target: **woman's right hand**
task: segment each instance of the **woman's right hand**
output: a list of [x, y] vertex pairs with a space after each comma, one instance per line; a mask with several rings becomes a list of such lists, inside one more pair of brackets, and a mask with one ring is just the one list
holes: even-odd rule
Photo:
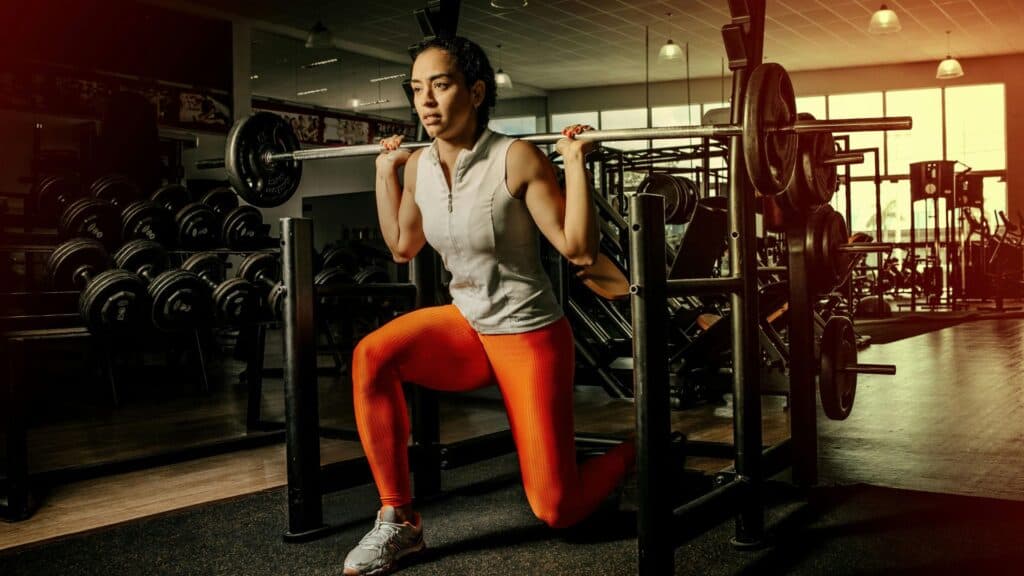
[[408, 149], [399, 148], [405, 137], [404, 135], [396, 135], [381, 139], [381, 151], [376, 160], [377, 168], [396, 168], [405, 164], [411, 155], [411, 151]]

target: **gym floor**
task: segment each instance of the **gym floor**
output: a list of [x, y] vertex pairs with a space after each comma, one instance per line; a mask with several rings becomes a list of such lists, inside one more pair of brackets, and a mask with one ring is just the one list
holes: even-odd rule
[[[853, 415], [845, 422], [832, 422], [819, 415], [821, 476], [822, 484], [859, 483], [932, 492], [1024, 501], [1024, 453], [1017, 449], [1024, 434], [1024, 397], [1018, 389], [1024, 367], [1024, 320], [1015, 317], [967, 322], [885, 344], [874, 344], [861, 353], [860, 361], [897, 364], [897, 377], [861, 376]], [[285, 484], [283, 445], [272, 445], [159, 467], [54, 486], [46, 493], [41, 508], [27, 521], [0, 525], [0, 549], [10, 549], [162, 513], [271, 489]], [[244, 419], [242, 393], [230, 389], [191, 400], [171, 417], [138, 412], [124, 425], [124, 419], [87, 431], [83, 424], [36, 428], [29, 434], [34, 456], [33, 466], [55, 467], [69, 462], [110, 457], [103, 449], [127, 437], [181, 441], [182, 433], [198, 443], [211, 434], [245, 433], [242, 422], [233, 430], [210, 423]], [[499, 402], [490, 392], [454, 398], [442, 406], [442, 441], [447, 441], [492, 432], [508, 426]], [[577, 429], [582, 432], [620, 433], [632, 427], [632, 404], [610, 400], [596, 387], [577, 388]], [[694, 439], [725, 440], [731, 437], [730, 407], [710, 405], [674, 414], [674, 426]], [[323, 378], [321, 411], [327, 424], [351, 425], [346, 394], [337, 379]], [[782, 397], [764, 397], [765, 441], [772, 442], [788, 435], [787, 415]], [[324, 439], [321, 460], [332, 463], [361, 455], [357, 443]], [[280, 414], [281, 403], [273, 381], [267, 382], [263, 408], [268, 419]], [[705, 470], [721, 469], [726, 462], [694, 458], [688, 466]], [[270, 341], [267, 353], [280, 349], [277, 342]], [[268, 367], [281, 360], [268, 353]]]

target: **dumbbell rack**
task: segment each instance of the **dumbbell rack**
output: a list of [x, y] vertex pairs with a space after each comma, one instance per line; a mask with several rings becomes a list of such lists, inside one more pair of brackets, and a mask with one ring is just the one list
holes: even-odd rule
[[[252, 391], [259, 390], [263, 364], [263, 348], [253, 349], [246, 359], [247, 388], [250, 392], [246, 427], [250, 435], [214, 441], [206, 444], [122, 460], [96, 463], [57, 470], [29, 473], [27, 397], [26, 383], [30, 382], [33, 371], [29, 358], [38, 357], [41, 348], [57, 342], [94, 342], [99, 345], [103, 359], [100, 364], [111, 393], [111, 403], [119, 404], [115, 363], [116, 351], [123, 346], [119, 337], [112, 334], [91, 334], [82, 324], [82, 317], [77, 311], [80, 292], [76, 290], [55, 291], [38, 289], [31, 284], [38, 262], [36, 255], [51, 253], [55, 247], [44, 245], [4, 245], [0, 250], [0, 256], [7, 258], [14, 253], [25, 253], [26, 278], [30, 278], [30, 286], [20, 286], [20, 291], [0, 293], [0, 367], [7, 375], [0, 387], [0, 423], [3, 427], [6, 445], [5, 479], [0, 480], [0, 511], [0, 518], [11, 521], [23, 520], [31, 516], [37, 505], [33, 486], [96, 476], [108, 470], [130, 470], [280, 442], [285, 434], [282, 427], [261, 426], [259, 419], [259, 395], [253, 400]], [[196, 347], [199, 385], [204, 390], [209, 389], [202, 346], [198, 332], [193, 331], [192, 341]], [[240, 327], [239, 339], [266, 332], [265, 322]], [[207, 251], [219, 254], [247, 254], [253, 252], [228, 249], [214, 249]], [[171, 251], [172, 256], [183, 259], [189, 252]], [[138, 342], [138, 334], [131, 334], [132, 342]]]

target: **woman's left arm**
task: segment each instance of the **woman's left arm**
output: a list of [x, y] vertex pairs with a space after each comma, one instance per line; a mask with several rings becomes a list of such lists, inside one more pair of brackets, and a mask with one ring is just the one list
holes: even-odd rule
[[553, 165], [544, 154], [531, 143], [520, 141], [514, 142], [509, 151], [507, 181], [512, 194], [523, 198], [530, 213], [540, 230], [552, 245], [573, 264], [579, 266], [590, 266], [597, 257], [599, 238], [596, 212], [587, 181], [584, 159], [590, 144], [566, 139], [559, 142], [559, 150], [562, 154], [565, 173], [566, 189], [564, 193], [558, 184]]

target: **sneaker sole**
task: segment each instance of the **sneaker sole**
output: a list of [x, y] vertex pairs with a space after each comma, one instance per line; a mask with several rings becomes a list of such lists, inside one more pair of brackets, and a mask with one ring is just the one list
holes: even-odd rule
[[397, 555], [392, 563], [386, 566], [380, 568], [374, 571], [361, 573], [360, 576], [384, 576], [391, 573], [398, 568], [403, 559], [411, 555], [422, 552], [426, 549], [426, 544], [423, 539], [417, 545], [404, 549]]

